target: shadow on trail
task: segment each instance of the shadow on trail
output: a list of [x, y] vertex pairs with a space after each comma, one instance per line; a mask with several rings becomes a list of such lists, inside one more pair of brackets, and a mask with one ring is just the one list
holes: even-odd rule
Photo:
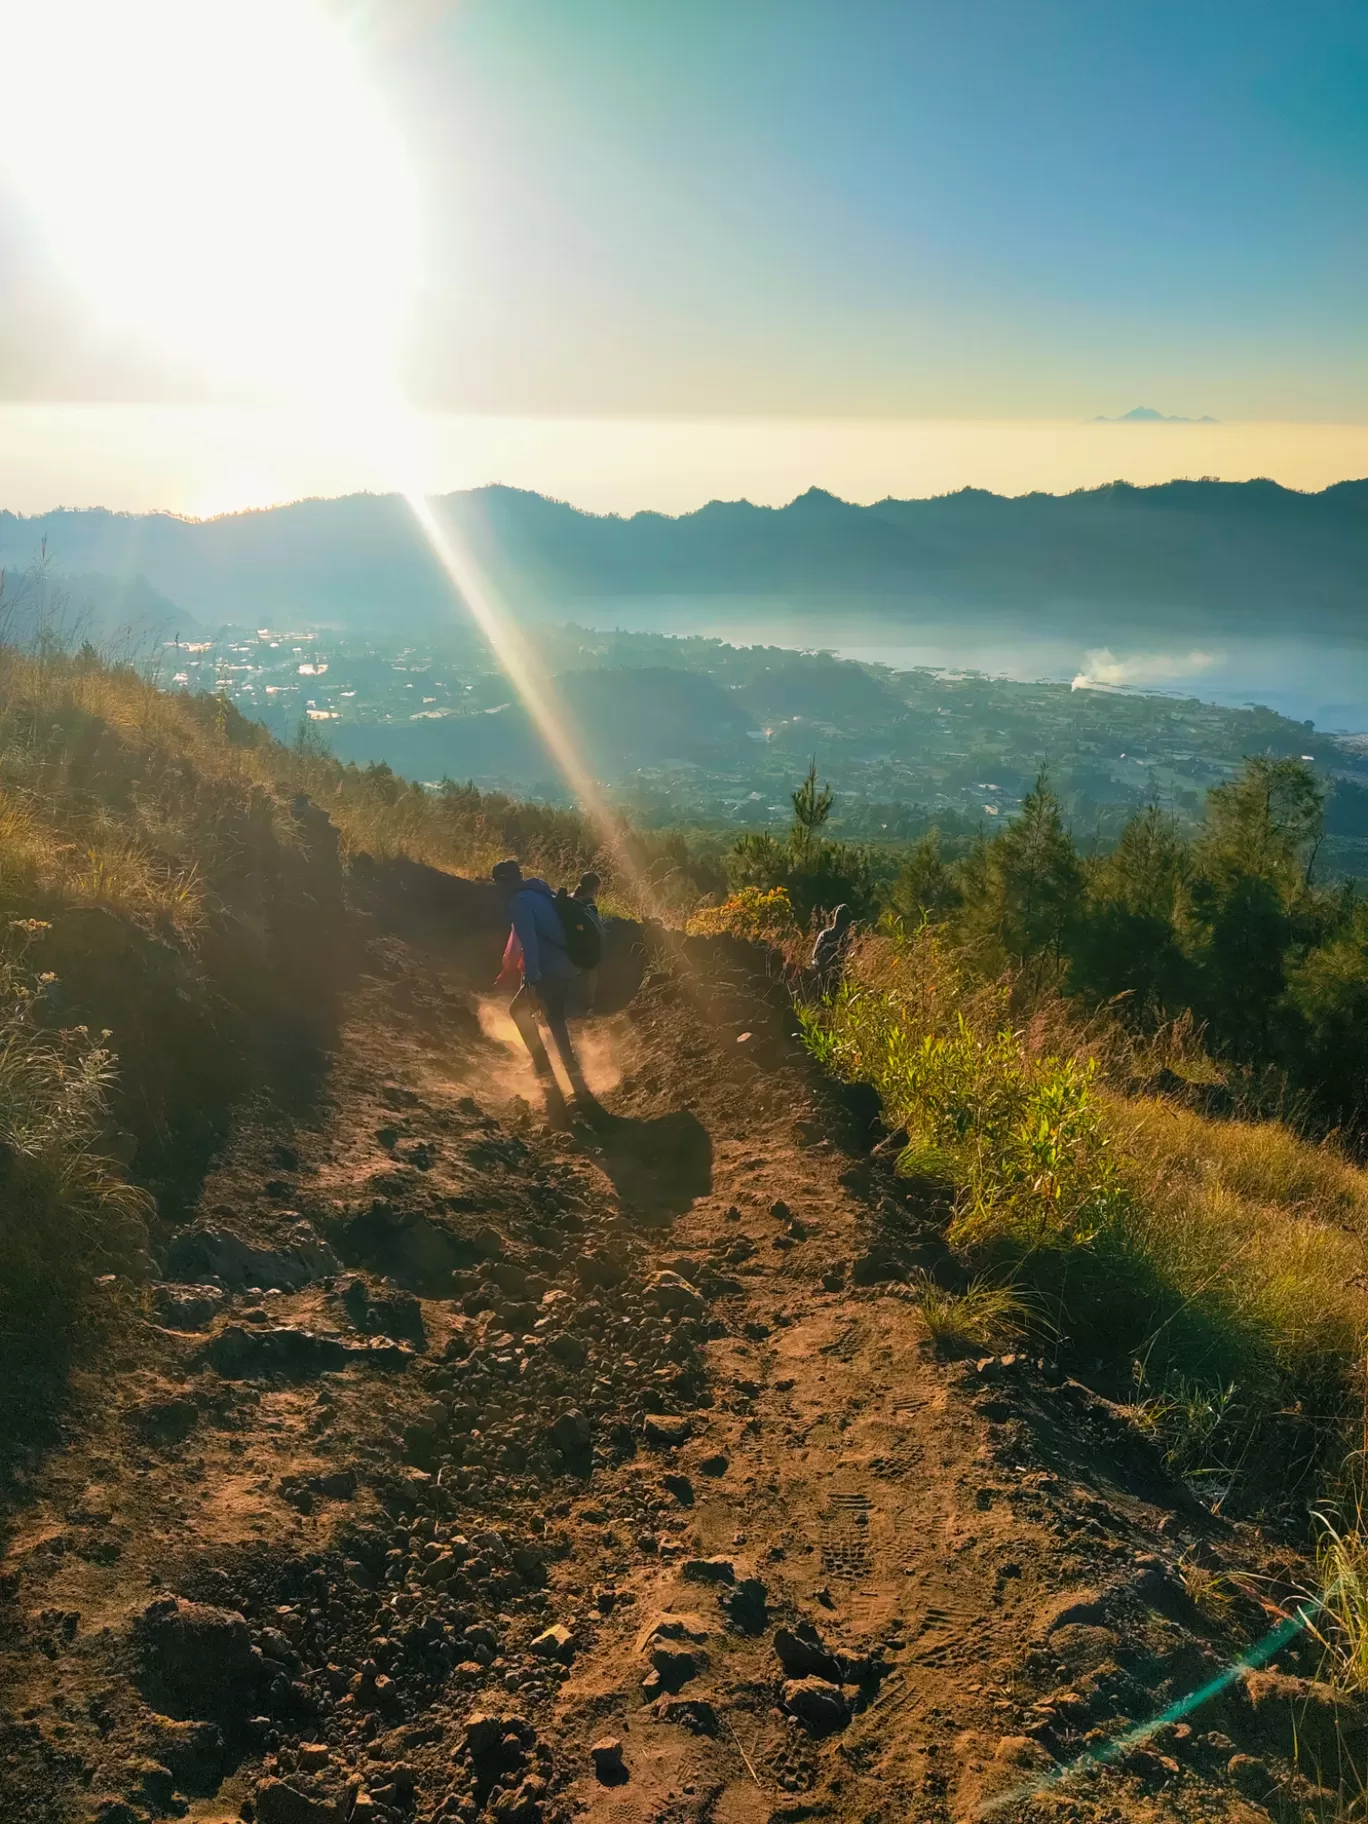
[[663, 1226], [712, 1190], [713, 1141], [698, 1118], [686, 1109], [646, 1119], [603, 1114], [595, 1125], [594, 1159], [610, 1179], [624, 1206], [650, 1226]]

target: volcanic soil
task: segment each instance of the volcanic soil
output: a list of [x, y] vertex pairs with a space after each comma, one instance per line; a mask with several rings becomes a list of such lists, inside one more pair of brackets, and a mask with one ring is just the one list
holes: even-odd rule
[[[105, 1343], [77, 1378], [61, 1441], [28, 1472], [0, 1559], [0, 1816], [6, 1824], [255, 1819], [260, 1824], [568, 1824], [761, 1824], [765, 1820], [1172, 1819], [1310, 1816], [1336, 1783], [1346, 1718], [1302, 1644], [1183, 1710], [1272, 1624], [1296, 1566], [1256, 1532], [1217, 1520], [1172, 1479], [1124, 1413], [1059, 1364], [1023, 1355], [974, 1360], [938, 1356], [919, 1313], [922, 1275], [955, 1282], [934, 1211], [917, 1204], [861, 1099], [823, 1079], [798, 1041], [790, 997], [756, 952], [618, 927], [626, 983], [583, 1034], [605, 1115], [591, 1126], [547, 1119], [488, 984], [487, 948], [372, 932], [319, 1093], [304, 1109], [244, 1108], [187, 1224], [164, 1240], [155, 1284], [105, 1283]], [[1224, 1567], [1258, 1571], [1267, 1601], [1202, 1601]]]

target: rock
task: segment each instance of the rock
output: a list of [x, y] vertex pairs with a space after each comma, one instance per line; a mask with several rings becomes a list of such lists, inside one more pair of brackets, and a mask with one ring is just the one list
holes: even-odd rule
[[687, 1415], [663, 1414], [648, 1414], [644, 1416], [643, 1424], [644, 1434], [648, 1443], [664, 1447], [677, 1446], [686, 1442], [691, 1434], [691, 1422]]
[[150, 1603], [134, 1623], [134, 1638], [147, 1668], [181, 1704], [202, 1714], [246, 1709], [256, 1685], [256, 1664], [246, 1620], [239, 1613], [190, 1602], [176, 1597], [164, 1597]]
[[707, 1655], [698, 1649], [679, 1646], [661, 1642], [652, 1647], [651, 1658], [652, 1668], [657, 1675], [662, 1689], [674, 1693], [707, 1666]]
[[166, 1766], [151, 1758], [139, 1757], [125, 1762], [122, 1772], [134, 1796], [158, 1813], [163, 1813], [172, 1805], [175, 1786], [173, 1775]]
[[201, 1352], [201, 1358], [227, 1379], [243, 1379], [276, 1374], [299, 1379], [340, 1368], [353, 1361], [363, 1361], [376, 1366], [401, 1366], [411, 1359], [411, 1351], [395, 1343], [344, 1344], [340, 1338], [289, 1325], [250, 1329], [232, 1324], [212, 1338]]
[[703, 1698], [681, 1698], [674, 1695], [657, 1699], [655, 1713], [660, 1720], [684, 1727], [692, 1733], [713, 1736], [717, 1734], [719, 1725], [717, 1713], [713, 1703]]
[[600, 1251], [591, 1251], [580, 1257], [575, 1266], [576, 1274], [582, 1285], [589, 1289], [608, 1289], [619, 1285], [626, 1276], [626, 1267], [620, 1260]]
[[466, 1721], [464, 1729], [464, 1742], [473, 1757], [479, 1758], [488, 1754], [502, 1742], [504, 1727], [502, 1720], [492, 1714], [478, 1712], [471, 1715]]
[[255, 1794], [256, 1817], [259, 1824], [342, 1824], [341, 1812], [333, 1799], [316, 1798], [276, 1778], [269, 1778], [258, 1783]]
[[348, 1500], [354, 1498], [358, 1484], [357, 1472], [351, 1468], [344, 1468], [320, 1474], [314, 1481], [317, 1491], [329, 1499]]
[[551, 1337], [547, 1345], [549, 1352], [565, 1365], [576, 1369], [584, 1366], [588, 1356], [587, 1346], [581, 1338], [567, 1331]]
[[549, 1434], [552, 1444], [566, 1457], [580, 1455], [589, 1448], [593, 1436], [589, 1419], [582, 1412], [573, 1409], [560, 1414], [551, 1425]]
[[669, 1269], [662, 1269], [651, 1276], [644, 1289], [646, 1303], [660, 1314], [675, 1313], [682, 1316], [702, 1317], [706, 1311], [706, 1302], [697, 1288], [680, 1274]]
[[194, 1429], [199, 1420], [199, 1409], [193, 1401], [177, 1398], [147, 1400], [127, 1409], [123, 1415], [126, 1424], [147, 1442], [163, 1444], [180, 1442]]
[[300, 1220], [291, 1231], [289, 1247], [283, 1250], [260, 1247], [245, 1240], [231, 1230], [214, 1224], [198, 1224], [173, 1237], [168, 1254], [168, 1267], [180, 1280], [221, 1280], [228, 1288], [293, 1289], [339, 1272], [342, 1265], [331, 1248], [319, 1238], [308, 1221]]
[[810, 1676], [791, 1679], [785, 1683], [782, 1696], [783, 1708], [791, 1715], [796, 1717], [816, 1734], [828, 1734], [845, 1727], [850, 1722], [850, 1709], [839, 1687], [820, 1678]]
[[545, 1788], [541, 1779], [529, 1776], [516, 1787], [502, 1791], [492, 1802], [489, 1809], [497, 1824], [534, 1824], [541, 1814], [540, 1800]]
[[224, 1763], [225, 1747], [223, 1732], [216, 1723], [203, 1720], [182, 1720], [156, 1715], [141, 1734], [151, 1753], [170, 1770], [179, 1785], [189, 1789], [212, 1790], [217, 1784]]
[[706, 1620], [695, 1612], [664, 1611], [657, 1615], [642, 1631], [638, 1637], [636, 1647], [638, 1652], [644, 1651], [657, 1641], [682, 1641], [702, 1643], [709, 1639], [713, 1631]]
[[775, 1633], [773, 1647], [787, 1678], [801, 1680], [813, 1677], [838, 1686], [842, 1681], [841, 1669], [834, 1655], [827, 1651], [814, 1629], [805, 1629], [802, 1633], [780, 1627]]
[[1237, 1753], [1231, 1757], [1227, 1765], [1227, 1771], [1234, 1785], [1246, 1797], [1261, 1803], [1267, 1801], [1275, 1790], [1278, 1783], [1268, 1765], [1259, 1759], [1244, 1753]]
[[156, 1322], [163, 1327], [184, 1331], [205, 1329], [221, 1311], [226, 1301], [226, 1294], [222, 1288], [211, 1285], [160, 1283], [151, 1288], [152, 1310]]
[[729, 1460], [723, 1453], [713, 1453], [699, 1462], [698, 1467], [700, 1473], [716, 1478], [725, 1475], [729, 1467]]
[[763, 1632], [768, 1623], [767, 1588], [761, 1578], [749, 1577], [738, 1581], [733, 1588], [724, 1590], [721, 1600], [723, 1610], [732, 1626], [746, 1634], [757, 1635]]
[[678, 1473], [668, 1473], [661, 1479], [664, 1487], [683, 1507], [693, 1507], [695, 1498], [693, 1486], [688, 1477]]
[[897, 1252], [886, 1244], [879, 1243], [857, 1256], [852, 1263], [851, 1278], [855, 1286], [867, 1286], [906, 1279], [907, 1269]]
[[258, 1330], [232, 1324], [214, 1337], [204, 1350], [204, 1359], [226, 1379], [240, 1379], [266, 1374], [308, 1375], [343, 1367], [348, 1353], [340, 1340], [294, 1326], [279, 1326]]
[[383, 1334], [395, 1340], [409, 1342], [418, 1350], [425, 1349], [427, 1340], [420, 1302], [410, 1291], [388, 1290], [378, 1293], [372, 1292], [364, 1280], [357, 1278], [350, 1281], [342, 1290], [341, 1301], [352, 1323], [357, 1329], [370, 1334]]
[[1056, 1594], [1037, 1611], [1030, 1637], [1037, 1642], [1042, 1642], [1059, 1629], [1076, 1625], [1092, 1627], [1104, 1624], [1106, 1619], [1105, 1598], [1095, 1589], [1077, 1589]]
[[596, 1776], [602, 1783], [609, 1784], [621, 1783], [628, 1776], [623, 1761], [624, 1744], [618, 1737], [604, 1737], [593, 1743], [590, 1750]]
[[563, 1624], [552, 1624], [530, 1642], [529, 1651], [541, 1658], [557, 1660], [567, 1664], [575, 1652], [575, 1639], [571, 1630]]
[[829, 1268], [822, 1273], [820, 1281], [823, 1290], [830, 1292], [839, 1292], [844, 1290], [846, 1282], [846, 1273], [843, 1266], [837, 1265]]
[[721, 1555], [708, 1558], [686, 1560], [681, 1568], [681, 1577], [687, 1581], [710, 1584], [734, 1584], [736, 1580], [734, 1563]]
[[89, 1816], [91, 1824], [145, 1824], [147, 1814], [140, 1808], [136, 1809], [124, 1799], [116, 1797], [106, 1797], [97, 1802], [95, 1809]]

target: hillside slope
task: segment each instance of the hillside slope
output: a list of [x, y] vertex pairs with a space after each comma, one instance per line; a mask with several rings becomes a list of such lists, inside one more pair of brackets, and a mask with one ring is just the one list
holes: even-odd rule
[[499, 911], [483, 890], [415, 869], [377, 869], [353, 883], [363, 948], [342, 981], [335, 1029], [309, 1095], [247, 1099], [195, 1200], [157, 1239], [159, 1283], [109, 1280], [110, 1343], [79, 1372], [60, 1439], [28, 1468], [6, 1514], [0, 1582], [0, 1815], [18, 1820], [431, 1821], [654, 1820], [1084, 1818], [1327, 1816], [1356, 1717], [1313, 1673], [1306, 1638], [1143, 1742], [1125, 1733], [1209, 1682], [1266, 1633], [1271, 1616], [1246, 1594], [1207, 1599], [1224, 1569], [1250, 1573], [1265, 1605], [1285, 1604], [1304, 1568], [1288, 1550], [1197, 1505], [1115, 1406], [1032, 1359], [946, 1360], [936, 1355], [905, 1275], [946, 1265], [939, 1236], [878, 1152], [864, 1099], [823, 1079], [795, 1037], [789, 997], [750, 949], [620, 926], [585, 1050], [610, 1118], [595, 1132], [544, 1127], [521, 1099], [530, 1086], [485, 991], [498, 953]]

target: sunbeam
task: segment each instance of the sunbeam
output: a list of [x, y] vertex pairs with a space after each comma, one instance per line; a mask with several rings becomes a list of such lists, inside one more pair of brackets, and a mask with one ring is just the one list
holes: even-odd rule
[[405, 489], [405, 496], [420, 528], [454, 590], [482, 632], [504, 672], [532, 718], [548, 750], [580, 804], [598, 828], [616, 866], [648, 910], [653, 898], [649, 885], [627, 853], [621, 826], [585, 763], [577, 743], [542, 680], [541, 674], [515, 621], [500, 602], [462, 538], [440, 519], [428, 497], [419, 490]]

